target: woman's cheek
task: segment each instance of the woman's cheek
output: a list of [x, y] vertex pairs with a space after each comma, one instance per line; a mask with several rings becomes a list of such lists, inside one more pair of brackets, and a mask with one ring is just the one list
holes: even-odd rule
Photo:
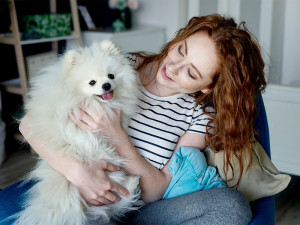
[[182, 86], [181, 84], [182, 89], [186, 90], [185, 93], [194, 93], [198, 91], [198, 85], [195, 85], [195, 82], [197, 81], [191, 81], [186, 80], [182, 81]]

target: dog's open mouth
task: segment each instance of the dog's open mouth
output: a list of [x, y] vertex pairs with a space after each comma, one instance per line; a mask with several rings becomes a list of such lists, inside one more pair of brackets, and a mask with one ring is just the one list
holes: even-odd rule
[[101, 95], [96, 95], [106, 101], [109, 101], [113, 99], [113, 91], [109, 91], [111, 92], [107, 92]]

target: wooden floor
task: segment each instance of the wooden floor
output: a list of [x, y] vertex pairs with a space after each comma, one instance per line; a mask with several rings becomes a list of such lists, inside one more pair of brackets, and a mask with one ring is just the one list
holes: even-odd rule
[[275, 196], [275, 224], [278, 225], [300, 225], [300, 177], [298, 176], [292, 176], [292, 179], [288, 187], [282, 192], [276, 195]]
[[[275, 196], [275, 225], [300, 225], [300, 177], [292, 176], [292, 180], [289, 185], [287, 189]], [[0, 190], [18, 181], [32, 169], [35, 164], [36, 160], [36, 156], [30, 153], [21, 151], [10, 154], [0, 167]]]
[[0, 189], [3, 189], [8, 186], [20, 180], [32, 169], [35, 164], [36, 160], [36, 156], [31, 153], [27, 151], [21, 151], [10, 154], [0, 167]]

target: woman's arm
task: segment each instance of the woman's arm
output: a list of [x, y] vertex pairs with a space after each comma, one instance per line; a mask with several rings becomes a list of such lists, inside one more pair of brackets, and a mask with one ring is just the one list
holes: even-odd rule
[[168, 170], [161, 171], [154, 167], [145, 160], [143, 158], [137, 151], [131, 142], [128, 136], [123, 129], [119, 134], [119, 141], [115, 142], [116, 151], [121, 157], [127, 160], [127, 165], [126, 163], [124, 167], [125, 171], [132, 175], [136, 175], [140, 177], [140, 186], [142, 190], [142, 194], [141, 199], [146, 203], [152, 202], [158, 200], [162, 198], [165, 192], [168, 187], [171, 180], [171, 176]]
[[[140, 178], [140, 185], [142, 189], [142, 200], [146, 203], [152, 202], [161, 199], [169, 185], [172, 178], [169, 171], [168, 167], [169, 161], [161, 171], [157, 169], [146, 161], [145, 161], [132, 144], [127, 134], [123, 129], [123, 134], [115, 144], [117, 153], [122, 157], [128, 160], [128, 162], [125, 166], [125, 170], [130, 174], [134, 175], [138, 175]], [[205, 135], [201, 134], [187, 132], [180, 138], [177, 144], [173, 153], [181, 146], [187, 146], [194, 147], [200, 149], [205, 149]]]
[[91, 165], [87, 165], [83, 163], [79, 162], [73, 158], [62, 155], [50, 148], [47, 144], [37, 140], [27, 137], [30, 132], [29, 127], [27, 124], [26, 115], [22, 120], [19, 127], [21, 133], [37, 154], [56, 170], [62, 174], [73, 184], [78, 188], [81, 194], [85, 200], [91, 204], [95, 205], [99, 205], [108, 204], [120, 200], [119, 196], [110, 191], [114, 191], [126, 196], [130, 193], [123, 187], [118, 184], [111, 182], [107, 175], [106, 175], [105, 171], [113, 172], [119, 170], [119, 168], [112, 164], [105, 161], [100, 161], [95, 163]]
[[[92, 112], [87, 109], [86, 112], [82, 111], [80, 117], [80, 121], [73, 116], [72, 118], [76, 125], [83, 129], [92, 131], [95, 130], [99, 131], [102, 135], [106, 136], [113, 140], [113, 144], [119, 156], [120, 156], [128, 161], [124, 168], [126, 172], [132, 175], [136, 175], [140, 177], [140, 184], [142, 191], [142, 200], [146, 203], [152, 202], [161, 199], [169, 185], [171, 178], [168, 168], [168, 164], [160, 171], [147, 162], [137, 151], [131, 142], [130, 139], [120, 124], [120, 120], [121, 114], [120, 110], [116, 110], [117, 118], [114, 120], [110, 120], [108, 116], [104, 114], [102, 115], [98, 115]], [[195, 147], [201, 149], [205, 148], [205, 135], [201, 134], [186, 132], [179, 140], [175, 148], [176, 151], [179, 146], [186, 146]]]

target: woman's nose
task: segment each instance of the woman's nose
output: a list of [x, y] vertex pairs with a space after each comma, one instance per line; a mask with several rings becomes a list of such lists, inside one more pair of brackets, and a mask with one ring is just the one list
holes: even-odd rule
[[173, 61], [175, 62], [171, 62], [167, 68], [167, 70], [171, 73], [175, 75], [177, 75], [181, 69], [182, 69], [184, 65], [183, 65], [182, 61]]

